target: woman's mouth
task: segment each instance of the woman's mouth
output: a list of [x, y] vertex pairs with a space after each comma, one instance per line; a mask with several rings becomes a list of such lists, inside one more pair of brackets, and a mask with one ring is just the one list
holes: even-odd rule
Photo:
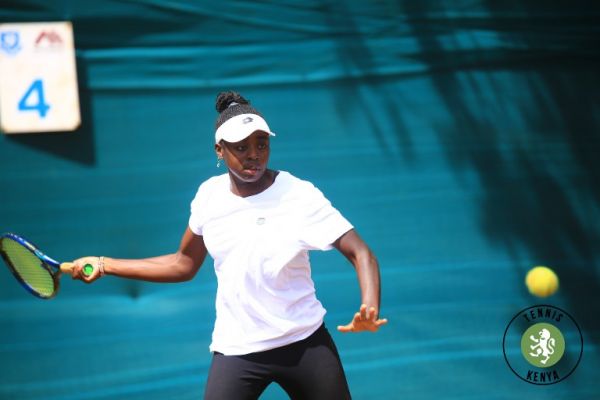
[[255, 175], [259, 173], [261, 169], [260, 167], [256, 166], [244, 166], [245, 167], [243, 169], [244, 173], [251, 175]]

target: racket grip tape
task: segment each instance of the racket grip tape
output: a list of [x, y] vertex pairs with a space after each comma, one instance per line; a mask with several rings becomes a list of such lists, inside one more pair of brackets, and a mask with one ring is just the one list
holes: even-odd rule
[[60, 270], [61, 272], [71, 274], [75, 266], [75, 264], [70, 262], [60, 263]]

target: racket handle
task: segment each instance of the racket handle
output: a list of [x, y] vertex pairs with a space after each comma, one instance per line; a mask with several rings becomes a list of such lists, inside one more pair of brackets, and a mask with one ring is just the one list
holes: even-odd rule
[[61, 272], [71, 274], [75, 265], [75, 264], [70, 262], [60, 263], [60, 268]]

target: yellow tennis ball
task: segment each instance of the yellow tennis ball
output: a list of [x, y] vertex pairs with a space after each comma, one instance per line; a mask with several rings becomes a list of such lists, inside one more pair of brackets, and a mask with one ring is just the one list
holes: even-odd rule
[[559, 284], [559, 280], [555, 272], [549, 268], [544, 266], [536, 266], [527, 273], [525, 280], [526, 285], [530, 293], [539, 297], [547, 297], [553, 295], [558, 290]]

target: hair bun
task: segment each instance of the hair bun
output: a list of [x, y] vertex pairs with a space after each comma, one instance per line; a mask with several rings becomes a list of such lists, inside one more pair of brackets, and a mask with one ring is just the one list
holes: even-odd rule
[[222, 92], [218, 94], [216, 101], [216, 109], [220, 114], [229, 107], [232, 103], [245, 104], [249, 104], [249, 101], [248, 101], [238, 93], [233, 91], [225, 91], [227, 92]]

